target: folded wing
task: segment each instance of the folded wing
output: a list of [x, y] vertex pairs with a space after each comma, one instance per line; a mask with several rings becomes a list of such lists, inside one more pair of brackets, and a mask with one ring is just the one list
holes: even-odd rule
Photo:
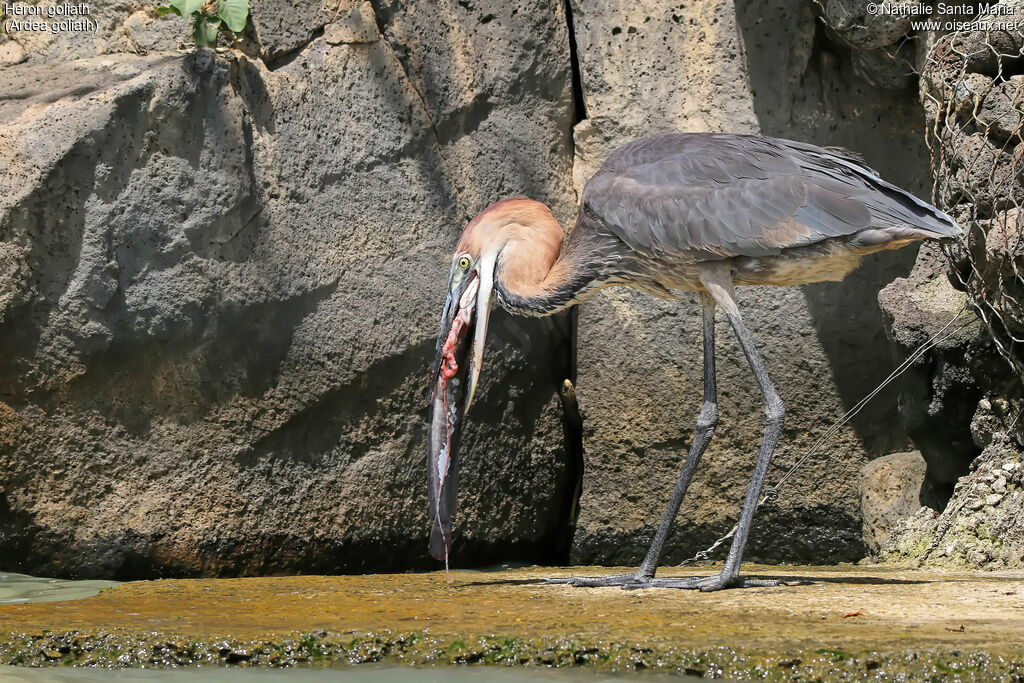
[[961, 232], [949, 216], [879, 178], [878, 174], [849, 152], [778, 139], [751, 136], [716, 134], [671, 134], [646, 138], [618, 149], [585, 187], [582, 206], [634, 250], [653, 256], [691, 257], [700, 260], [739, 256], [766, 256], [835, 237], [863, 235], [871, 239], [954, 236]]

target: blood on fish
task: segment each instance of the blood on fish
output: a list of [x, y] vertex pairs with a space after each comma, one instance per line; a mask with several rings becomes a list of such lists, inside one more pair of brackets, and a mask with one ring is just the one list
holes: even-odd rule
[[442, 392], [446, 387], [447, 381], [454, 377], [458, 371], [458, 362], [455, 356], [456, 347], [465, 339], [472, 312], [470, 308], [462, 308], [456, 317], [442, 348], [442, 360], [440, 372], [443, 379], [441, 386]]
[[442, 358], [441, 373], [445, 381], [449, 380], [457, 374], [458, 370], [458, 363], [455, 357], [455, 347], [461, 340], [462, 332], [466, 328], [461, 315], [456, 318], [442, 349]]

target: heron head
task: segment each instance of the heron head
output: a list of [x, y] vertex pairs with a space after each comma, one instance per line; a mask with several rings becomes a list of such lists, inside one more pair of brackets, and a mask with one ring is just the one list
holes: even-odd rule
[[[562, 240], [562, 230], [546, 205], [540, 202], [518, 197], [499, 201], [480, 212], [464, 229], [453, 256], [434, 367], [435, 376], [442, 363], [445, 341], [450, 337], [454, 323], [462, 315], [464, 321], [473, 328], [472, 349], [464, 409], [468, 409], [474, 397], [482, 365], [489, 315], [496, 283], [511, 290], [524, 283], [537, 282], [545, 276], [558, 253]], [[474, 295], [466, 296], [472, 288]]]

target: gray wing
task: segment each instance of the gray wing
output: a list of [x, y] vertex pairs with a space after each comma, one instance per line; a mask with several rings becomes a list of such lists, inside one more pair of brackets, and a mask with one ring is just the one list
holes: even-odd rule
[[872, 230], [907, 227], [940, 236], [960, 233], [950, 217], [879, 178], [878, 174], [849, 152], [785, 140], [753, 136], [696, 133], [654, 136], [630, 143], [615, 151], [584, 189], [582, 205], [633, 249], [650, 255], [691, 255], [698, 259], [779, 254], [780, 250]]

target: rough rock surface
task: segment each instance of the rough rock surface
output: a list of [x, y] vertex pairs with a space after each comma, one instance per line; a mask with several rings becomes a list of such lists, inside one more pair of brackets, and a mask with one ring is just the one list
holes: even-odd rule
[[[495, 1], [489, 23], [453, 3], [424, 29], [414, 6], [369, 18], [385, 30], [385, 40], [348, 41], [360, 2], [276, 69], [232, 52], [101, 56], [45, 67], [43, 58], [3, 69], [0, 200], [0, 398], [0, 553], [7, 568], [62, 575], [147, 576], [158, 574], [352, 570], [425, 564], [424, 393], [451, 248], [468, 216], [513, 189], [548, 201], [561, 210], [573, 203], [569, 181], [572, 103], [564, 17], [559, 2], [532, 2], [518, 11]], [[497, 315], [484, 388], [466, 433], [459, 562], [487, 562], [491, 557], [556, 560], [571, 498], [556, 389], [569, 370], [569, 328], [566, 319], [514, 322]]]
[[920, 18], [911, 12], [928, 3], [917, 0], [901, 1], [898, 5], [878, 3], [874, 7], [898, 7], [904, 12], [890, 13], [879, 11], [869, 11], [870, 4], [859, 0], [821, 0], [816, 2], [822, 21], [830, 35], [837, 43], [850, 50], [850, 59], [853, 70], [868, 82], [878, 88], [890, 90], [901, 90], [913, 85], [916, 68], [916, 40], [912, 35], [912, 21]]
[[964, 475], [979, 452], [970, 432], [970, 422], [983, 391], [976, 379], [975, 367], [990, 361], [991, 345], [976, 316], [966, 305], [967, 295], [953, 288], [946, 275], [947, 261], [937, 247], [929, 245], [921, 249], [913, 271], [908, 278], [898, 278], [879, 293], [879, 300], [893, 338], [904, 359], [935, 336], [934, 347], [918, 358], [898, 380], [900, 390], [899, 411], [909, 435], [920, 450], [928, 466], [926, 478], [937, 497], [928, 503], [938, 510], [946, 503], [958, 478]]
[[[936, 182], [936, 201], [965, 227], [965, 242], [950, 249], [949, 259], [922, 250], [913, 275], [883, 292], [883, 307], [892, 315], [894, 335], [906, 352], [928, 339], [966, 301], [970, 302], [969, 327], [945, 341], [915, 364], [902, 386], [901, 406], [910, 434], [928, 461], [928, 478], [943, 484], [952, 496], [947, 505], [921, 511], [893, 535], [881, 556], [898, 562], [995, 568], [1020, 564], [1022, 556], [1019, 489], [1015, 473], [1024, 442], [1024, 427], [1019, 418], [1022, 407], [1024, 313], [1021, 308], [1022, 282], [1019, 274], [1024, 261], [1021, 236], [1024, 192], [1021, 100], [1024, 35], [1021, 31], [962, 31], [941, 35], [926, 35], [921, 42], [921, 96], [926, 114]], [[1012, 7], [1018, 17], [1024, 8], [1020, 2], [1004, 2], [992, 7]]]
[[[664, 129], [759, 132], [855, 148], [893, 182], [923, 193], [927, 168], [914, 93], [879, 89], [861, 80], [846, 49], [832, 46], [804, 0], [689, 3], [571, 3], [571, 17], [559, 0], [406, 2], [396, 0], [278, 3], [257, 0], [240, 51], [178, 53], [189, 27], [177, 17], [158, 19], [147, 3], [98, 0], [90, 4], [101, 29], [95, 34], [0, 37], [0, 170], [0, 554], [12, 569], [95, 576], [382, 569], [426, 565], [423, 466], [424, 384], [450, 250], [465, 220], [500, 196], [526, 195], [549, 202], [563, 224], [573, 219], [576, 191], [616, 145]], [[555, 389], [577, 370], [587, 460], [573, 555], [580, 561], [633, 563], [640, 557], [676, 476], [700, 401], [699, 324], [694, 301], [662, 302], [628, 290], [609, 290], [581, 307], [577, 325], [566, 316], [535, 322], [495, 314], [484, 388], [468, 419], [455, 564], [564, 560], [572, 521], [580, 433], [565, 428]], [[742, 292], [745, 317], [790, 408], [778, 465], [790, 466], [828, 426], [888, 374], [890, 351], [874, 296], [882, 284], [908, 271], [913, 254], [909, 250], [873, 257], [843, 283]], [[751, 557], [832, 561], [863, 556], [856, 488], [865, 461], [908, 446], [888, 391], [806, 465], [762, 518], [751, 540]], [[720, 326], [720, 392], [723, 420], [670, 545], [672, 560], [705, 546], [735, 520], [761, 434], [761, 402], [728, 328]]]
[[[30, 61], [35, 64], [56, 63], [108, 54], [131, 53], [143, 55], [153, 51], [164, 51], [191, 47], [191, 26], [186, 20], [175, 15], [160, 16], [155, 12], [158, 2], [139, 0], [92, 0], [86, 4], [89, 13], [72, 17], [95, 21], [96, 31], [54, 31], [14, 30], [0, 37], [0, 65]], [[360, 5], [352, 0], [303, 0], [285, 3], [268, 0], [251, 0], [251, 20], [240, 42], [250, 53], [273, 64], [303, 48], [315, 37], [323, 33], [326, 25], [343, 19]], [[44, 10], [61, 3], [54, 0], [17, 1], [18, 5], [39, 7]], [[33, 15], [45, 21], [51, 21], [47, 16]], [[24, 17], [11, 14], [3, 19]], [[78, 6], [84, 3], [62, 3]]]
[[[66, 18], [92, 20], [96, 26], [96, 31], [58, 31], [14, 30], [0, 34], [0, 66], [28, 61], [34, 64], [57, 63], [115, 53], [145, 54], [150, 51], [173, 50], [190, 41], [190, 28], [182, 19], [172, 16], [159, 18], [154, 10], [158, 3], [141, 0], [92, 0], [87, 3], [62, 3], [55, 0], [36, 0], [31, 1], [7, 2], [0, 10], [9, 5], [37, 7], [45, 11], [50, 7], [61, 4], [86, 5], [89, 13]], [[0, 12], [3, 20], [27, 18], [23, 15], [6, 15]], [[46, 16], [33, 14], [32, 18], [47, 22], [52, 21]]]
[[[301, 49], [315, 37], [325, 33], [325, 26], [331, 24], [350, 25], [353, 16], [363, 16], [363, 5], [370, 5], [349, 0], [299, 0], [285, 3], [272, 0], [251, 0], [251, 18], [250, 25], [261, 57], [271, 64]], [[370, 7], [369, 21], [373, 24], [374, 16]]]
[[[913, 91], [881, 91], [857, 78], [848, 60], [815, 36], [815, 16], [803, 2], [722, 2], [666, 7], [658, 3], [572, 4], [587, 119], [576, 126], [575, 178], [578, 186], [615, 146], [648, 133], [669, 130], [755, 132], [851, 147], [861, 153], [890, 180], [924, 194], [928, 167], [919, 129], [921, 113]], [[630, 290], [608, 289], [579, 307], [578, 390], [584, 416], [586, 467], [573, 555], [574, 561], [632, 563], [639, 561], [671, 492], [692, 434], [701, 399], [700, 315], [693, 296], [680, 302], [662, 301]], [[787, 407], [787, 424], [768, 484], [773, 484], [830, 425], [887, 376], [894, 363], [875, 297], [881, 286], [910, 269], [912, 249], [873, 257], [844, 281], [799, 288], [742, 288], [739, 300], [748, 325]], [[895, 409], [895, 391], [884, 392], [801, 469], [773, 506], [762, 510], [749, 543], [749, 555], [756, 558], [833, 561], [863, 557], [858, 489], [861, 467], [871, 457], [905, 449], [906, 443]], [[667, 559], [676, 562], [709, 544], [733, 525], [745, 494], [763, 429], [761, 396], [726, 322], [718, 321], [720, 423], [667, 545]]]
[[825, 22], [850, 46], [862, 50], [874, 50], [892, 45], [907, 34], [911, 27], [911, 23], [916, 17], [912, 12], [919, 6], [926, 4], [920, 0], [904, 0], [897, 5], [904, 13], [889, 13], [877, 11], [869, 11], [869, 5], [858, 0], [824, 0], [820, 4]]
[[1024, 521], [1020, 512], [1024, 507], [1024, 449], [1004, 433], [998, 433], [971, 465], [971, 471], [958, 481], [949, 503], [941, 514], [924, 507], [894, 531], [881, 554], [883, 560], [903, 564], [979, 569], [1019, 568], [1024, 561]]
[[863, 539], [869, 552], [875, 554], [885, 545], [895, 527], [913, 515], [922, 505], [922, 488], [925, 483], [926, 464], [920, 452], [912, 451], [884, 456], [871, 461], [863, 468], [860, 486], [860, 501], [864, 522]]

